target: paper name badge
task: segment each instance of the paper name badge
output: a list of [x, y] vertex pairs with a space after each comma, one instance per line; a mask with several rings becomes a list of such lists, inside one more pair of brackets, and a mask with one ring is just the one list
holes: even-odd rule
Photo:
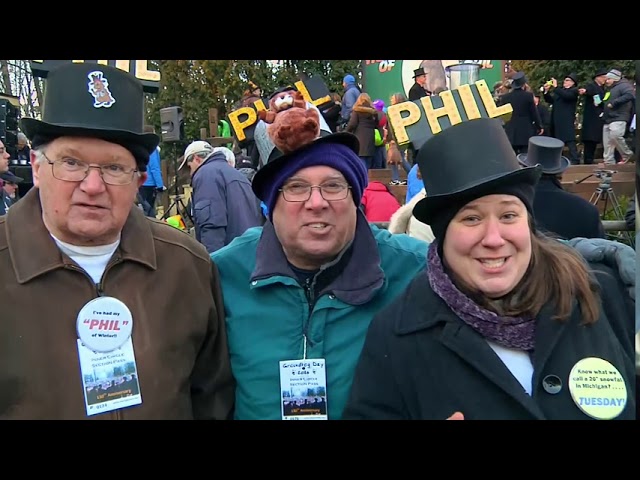
[[624, 379], [616, 367], [604, 359], [593, 357], [588, 357], [577, 362], [570, 372], [569, 381], [569, 388], [572, 398], [580, 410], [592, 418], [605, 420], [615, 418], [623, 412], [625, 408], [628, 394]]
[[461, 85], [456, 89], [444, 91], [438, 95], [423, 97], [415, 101], [408, 101], [389, 106], [387, 110], [387, 117], [396, 137], [398, 145], [413, 144], [414, 148], [418, 149], [430, 138], [444, 129], [464, 121], [481, 118], [499, 118], [505, 121], [509, 120], [513, 111], [511, 104], [497, 106], [485, 80], [480, 80], [472, 84]]

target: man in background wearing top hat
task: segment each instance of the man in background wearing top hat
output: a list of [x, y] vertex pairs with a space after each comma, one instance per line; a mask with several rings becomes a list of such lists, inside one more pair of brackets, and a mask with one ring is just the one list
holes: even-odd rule
[[595, 152], [597, 145], [602, 143], [603, 135], [603, 100], [605, 95], [605, 91], [604, 87], [606, 79], [607, 69], [599, 69], [595, 74], [591, 82], [587, 83], [585, 87], [578, 89], [579, 94], [583, 96], [584, 100], [583, 105], [583, 117], [581, 135], [581, 140], [584, 146], [583, 160], [585, 165], [594, 163], [595, 157]]
[[499, 103], [502, 105], [507, 104], [511, 104], [513, 111], [509, 120], [504, 127], [510, 143], [516, 154], [526, 153], [530, 138], [535, 135], [540, 135], [544, 133], [538, 111], [535, 104], [533, 93], [524, 89], [527, 82], [526, 75], [522, 72], [516, 72], [512, 78], [512, 90], [500, 97]]
[[[34, 186], [0, 221], [0, 305], [4, 306], [0, 328], [0, 418], [17, 419], [226, 419], [232, 409], [234, 385], [229, 365], [219, 275], [205, 248], [193, 238], [160, 221], [147, 217], [133, 204], [139, 187], [146, 180], [149, 157], [159, 143], [158, 135], [143, 132], [143, 93], [140, 81], [118, 68], [90, 63], [68, 63], [48, 73], [42, 120], [22, 118], [21, 128], [30, 139]], [[119, 385], [134, 373], [137, 381], [135, 388], [104, 393], [97, 403], [89, 401], [88, 393], [105, 384]]]
[[561, 181], [563, 172], [569, 167], [570, 161], [561, 154], [565, 143], [557, 139], [545, 136], [538, 136], [530, 138], [528, 153], [517, 155], [518, 161], [525, 167], [534, 166], [539, 163], [542, 168], [542, 175], [535, 189], [535, 197], [533, 205], [533, 211], [537, 228], [544, 232], [566, 239], [570, 239], [578, 237], [591, 238], [605, 238], [605, 233], [597, 207], [575, 194], [565, 191], [562, 187]]
[[546, 83], [543, 88], [544, 96], [545, 101], [552, 106], [551, 115], [551, 130], [548, 135], [564, 141], [569, 151], [569, 158], [572, 164], [580, 164], [580, 159], [576, 144], [575, 117], [578, 98], [577, 77], [574, 73], [570, 73], [563, 78], [562, 87], [558, 88], [558, 83], [556, 79], [552, 77], [550, 85]]
[[432, 92], [428, 92], [424, 86], [427, 80], [427, 75], [423, 67], [414, 70], [413, 79], [414, 79], [414, 83], [408, 92], [408, 101], [414, 101], [426, 96], [430, 96]]
[[0, 174], [0, 180], [3, 181], [0, 204], [0, 215], [6, 213], [10, 206], [16, 203], [19, 199], [18, 184], [22, 183], [24, 179], [15, 175], [10, 171]]

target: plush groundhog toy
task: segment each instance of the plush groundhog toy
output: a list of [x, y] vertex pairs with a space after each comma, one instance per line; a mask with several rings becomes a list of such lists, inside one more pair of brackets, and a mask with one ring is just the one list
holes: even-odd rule
[[[267, 132], [271, 140], [278, 149], [285, 154], [295, 150], [311, 142], [319, 136], [320, 130], [320, 122], [319, 113], [316, 108], [308, 107], [305, 100], [299, 92], [284, 92], [270, 101], [270, 113], [272, 113], [274, 107], [280, 107], [281, 109], [274, 114], [272, 121], [268, 115], [264, 121], [268, 123], [267, 128]], [[279, 103], [274, 99], [283, 98], [287, 96], [291, 97], [291, 104], [286, 106], [286, 109], [281, 107], [285, 105], [284, 101]]]
[[282, 112], [292, 107], [306, 108], [306, 102], [300, 92], [293, 90], [287, 90], [289, 91], [280, 92], [269, 100], [269, 110], [260, 110], [258, 113], [258, 118], [269, 124], [273, 123], [277, 114]]

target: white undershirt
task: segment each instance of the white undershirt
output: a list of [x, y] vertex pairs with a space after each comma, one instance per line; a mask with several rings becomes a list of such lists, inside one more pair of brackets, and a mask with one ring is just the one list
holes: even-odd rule
[[532, 392], [532, 386], [533, 366], [529, 355], [527, 352], [517, 349], [512, 349], [504, 347], [492, 342], [487, 342], [523, 387], [527, 394], [531, 396]]
[[53, 235], [51, 235], [54, 240], [61, 251], [67, 255], [89, 274], [95, 283], [99, 284], [100, 280], [108, 262], [117, 248], [120, 242], [120, 238], [115, 242], [110, 244], [97, 246], [78, 246], [63, 242], [58, 239]]

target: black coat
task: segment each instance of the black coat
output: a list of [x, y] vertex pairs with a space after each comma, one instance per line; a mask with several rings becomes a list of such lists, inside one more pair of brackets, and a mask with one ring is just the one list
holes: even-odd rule
[[408, 99], [409, 101], [413, 101], [418, 100], [418, 99], [429, 95], [425, 89], [423, 87], [416, 83], [414, 83], [408, 92]]
[[563, 190], [561, 184], [553, 178], [543, 176], [536, 187], [534, 202], [534, 213], [537, 227], [541, 230], [551, 232], [565, 239], [570, 239], [578, 237], [591, 238], [605, 238], [604, 230], [597, 207], [578, 195]]
[[589, 141], [598, 143], [602, 143], [603, 131], [603, 120], [601, 116], [603, 112], [603, 102], [595, 107], [593, 100], [595, 95], [599, 95], [601, 103], [605, 94], [605, 90], [594, 81], [592, 81], [584, 87], [586, 91], [583, 97], [584, 106], [583, 113], [583, 118], [581, 136], [581, 141]]
[[537, 110], [540, 117], [541, 125], [544, 130], [543, 136], [550, 136], [550, 132], [551, 114], [546, 104], [539, 102], [537, 106]]
[[522, 89], [514, 89], [514, 90], [501, 96], [500, 100], [500, 104], [511, 104], [513, 111], [511, 118], [505, 125], [505, 131], [512, 146], [527, 146], [530, 138], [538, 133], [541, 128], [541, 121], [534, 102], [533, 94]]
[[567, 89], [560, 87], [552, 90], [544, 95], [545, 101], [552, 106], [551, 113], [551, 130], [550, 135], [565, 142], [576, 142], [575, 123], [575, 119], [578, 96], [578, 88], [575, 86]]
[[[548, 308], [538, 316], [535, 338], [537, 348], [533, 357], [532, 397], [528, 395], [483, 337], [456, 316], [430, 288], [426, 272], [419, 273], [403, 294], [376, 316], [371, 323], [355, 373], [350, 396], [342, 419], [445, 419], [458, 410], [468, 419], [510, 419], [521, 420], [544, 419], [590, 419], [573, 402], [568, 386], [570, 371], [579, 360], [592, 356], [607, 360], [618, 369], [626, 382], [627, 398], [625, 408], [617, 419], [635, 419], [634, 356], [634, 306], [616, 272], [603, 265], [592, 265], [598, 270], [597, 277], [603, 289], [604, 308], [598, 321], [588, 326], [581, 325], [581, 316], [577, 308], [566, 322], [553, 321]], [[555, 394], [546, 393], [542, 382], [549, 374], [561, 378], [561, 390]]]

